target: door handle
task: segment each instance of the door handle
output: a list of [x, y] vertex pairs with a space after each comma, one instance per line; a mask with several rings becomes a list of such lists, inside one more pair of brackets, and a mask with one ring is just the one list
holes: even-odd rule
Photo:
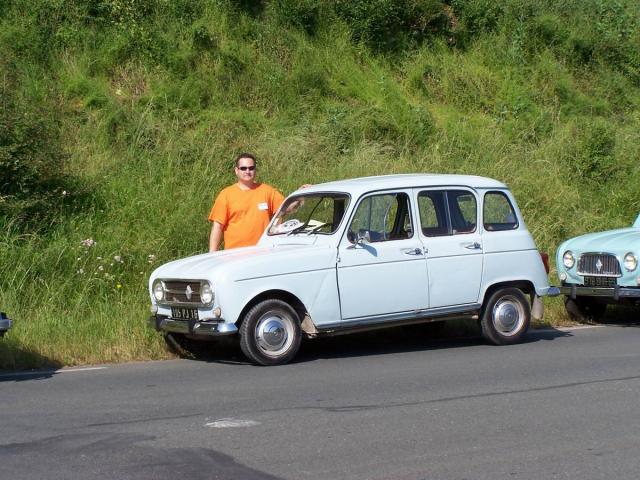
[[405, 249], [402, 250], [405, 255], [410, 255], [415, 256], [422, 255], [423, 253], [423, 251], [419, 248], [415, 247], [417, 248]]
[[465, 248], [468, 249], [473, 250], [477, 250], [481, 249], [481, 244], [477, 242], [472, 242], [474, 243], [469, 243], [464, 245]]

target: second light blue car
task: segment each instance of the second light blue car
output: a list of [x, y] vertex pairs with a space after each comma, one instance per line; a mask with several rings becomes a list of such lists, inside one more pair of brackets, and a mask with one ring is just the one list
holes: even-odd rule
[[631, 227], [583, 235], [565, 241], [557, 250], [556, 263], [561, 286], [561, 291], [565, 296], [565, 304], [567, 312], [574, 320], [584, 322], [595, 321], [602, 317], [608, 304], [640, 304], [640, 271], [638, 267], [638, 258], [640, 254], [640, 214]]

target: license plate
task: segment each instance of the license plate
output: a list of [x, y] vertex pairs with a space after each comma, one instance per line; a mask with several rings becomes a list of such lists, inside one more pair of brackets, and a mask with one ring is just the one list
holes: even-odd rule
[[616, 277], [602, 277], [584, 276], [584, 285], [588, 287], [597, 287], [614, 288], [617, 283]]
[[172, 318], [180, 320], [198, 320], [198, 312], [197, 308], [179, 307], [171, 307], [171, 314]]

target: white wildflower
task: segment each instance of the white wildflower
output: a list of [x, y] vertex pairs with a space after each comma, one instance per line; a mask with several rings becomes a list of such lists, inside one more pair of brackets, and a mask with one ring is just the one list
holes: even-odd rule
[[89, 248], [96, 245], [97, 242], [91, 238], [89, 238], [81, 241], [81, 245], [87, 248]]

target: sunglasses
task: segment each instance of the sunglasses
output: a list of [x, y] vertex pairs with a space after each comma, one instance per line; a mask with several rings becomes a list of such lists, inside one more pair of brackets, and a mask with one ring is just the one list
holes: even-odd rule
[[256, 167], [254, 166], [241, 166], [236, 168], [240, 169], [238, 170], [245, 171], [254, 171]]

